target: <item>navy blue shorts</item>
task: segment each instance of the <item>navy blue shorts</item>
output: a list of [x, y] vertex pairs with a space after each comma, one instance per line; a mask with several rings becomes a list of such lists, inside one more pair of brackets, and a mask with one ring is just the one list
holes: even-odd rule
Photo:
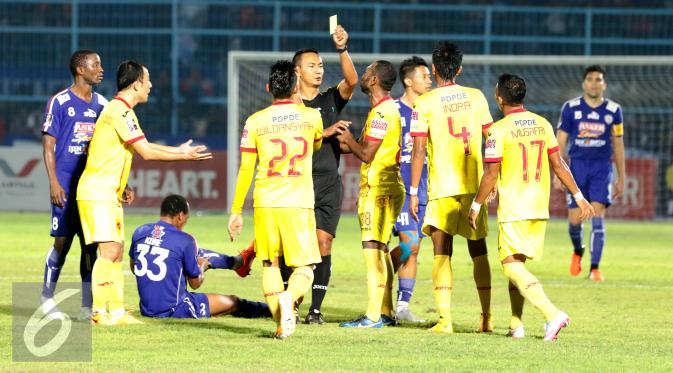
[[52, 204], [51, 237], [72, 237], [77, 234], [82, 235], [82, 229], [77, 204], [76, 197], [73, 195], [66, 198], [68, 198], [63, 208], [57, 206]]
[[186, 292], [181, 302], [177, 306], [174, 312], [168, 317], [177, 318], [192, 318], [196, 319], [203, 318], [210, 318], [210, 313], [209, 302], [206, 294]]
[[393, 234], [398, 237], [400, 232], [409, 231], [417, 231], [420, 239], [426, 236], [422, 232], [422, 226], [424, 218], [427, 205], [423, 204], [418, 204], [418, 213], [419, 221], [417, 222], [415, 221], [409, 211], [409, 197], [407, 194], [404, 204], [395, 224], [393, 230]]
[[[590, 202], [597, 202], [609, 206], [613, 203], [612, 198], [612, 186], [613, 172], [611, 160], [592, 160], [572, 159], [570, 166], [571, 172], [579, 188], [586, 199]], [[570, 194], [568, 192], [566, 196], [568, 208], [578, 208], [578, 206]]]

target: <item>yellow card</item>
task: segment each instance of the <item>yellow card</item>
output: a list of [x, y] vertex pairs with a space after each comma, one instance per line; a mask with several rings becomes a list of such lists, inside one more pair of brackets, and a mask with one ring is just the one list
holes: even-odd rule
[[329, 31], [330, 35], [334, 34], [336, 31], [338, 23], [337, 22], [337, 15], [333, 15], [329, 17]]

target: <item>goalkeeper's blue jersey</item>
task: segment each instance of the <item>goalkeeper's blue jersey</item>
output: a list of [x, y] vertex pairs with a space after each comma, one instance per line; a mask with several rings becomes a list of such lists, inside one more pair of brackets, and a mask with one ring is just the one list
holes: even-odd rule
[[129, 252], [129, 256], [134, 262], [133, 271], [136, 277], [138, 291], [140, 299], [140, 312], [145, 316], [159, 317], [172, 315], [176, 308], [185, 296], [186, 290], [187, 277], [197, 278], [201, 273], [197, 260], [197, 247], [196, 240], [190, 235], [163, 221], [143, 225], [135, 230]]

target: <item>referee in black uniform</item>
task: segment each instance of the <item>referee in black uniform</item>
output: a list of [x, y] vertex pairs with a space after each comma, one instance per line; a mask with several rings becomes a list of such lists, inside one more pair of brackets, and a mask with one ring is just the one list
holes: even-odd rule
[[343, 147], [334, 136], [348, 130], [350, 122], [338, 120], [339, 115], [349, 101], [358, 82], [358, 76], [347, 49], [348, 34], [340, 24], [332, 36], [336, 49], [340, 56], [341, 67], [344, 78], [339, 84], [320, 92], [320, 88], [324, 74], [323, 64], [317, 49], [303, 49], [296, 52], [293, 59], [299, 79], [299, 92], [306, 106], [320, 110], [325, 128], [323, 132], [323, 144], [320, 150], [313, 154], [313, 177], [315, 197], [315, 209], [318, 244], [323, 261], [315, 266], [312, 290], [312, 304], [304, 322], [321, 324], [325, 322], [320, 310], [328, 286], [331, 273], [331, 250], [341, 212], [343, 189], [338, 169], [341, 153], [350, 151]]

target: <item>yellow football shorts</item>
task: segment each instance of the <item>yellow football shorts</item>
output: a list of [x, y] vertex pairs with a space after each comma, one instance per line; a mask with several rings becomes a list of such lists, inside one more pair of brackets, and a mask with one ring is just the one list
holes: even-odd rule
[[77, 200], [80, 219], [86, 245], [96, 242], [124, 242], [124, 237], [123, 210], [121, 203], [117, 202], [96, 201], [86, 200]]
[[277, 257], [284, 256], [285, 263], [291, 267], [304, 266], [322, 262], [318, 247], [314, 209], [304, 208], [262, 208], [256, 207], [254, 211], [254, 229], [256, 257], [261, 260], [272, 260]]
[[498, 247], [498, 253], [501, 261], [508, 256], [516, 254], [523, 254], [529, 259], [534, 260], [538, 260], [542, 257], [545, 235], [547, 220], [543, 219], [538, 219], [534, 220], [525, 220], [510, 222], [499, 222]]
[[428, 202], [422, 228], [423, 234], [430, 236], [431, 230], [431, 226], [453, 236], [458, 235], [462, 236], [470, 240], [477, 240], [485, 238], [488, 232], [487, 213], [487, 204], [482, 206], [477, 222], [477, 228], [475, 231], [469, 224], [468, 217], [472, 202], [474, 198], [474, 194], [460, 195], [435, 199]]
[[372, 187], [362, 190], [359, 196], [358, 203], [358, 211], [362, 241], [375, 241], [387, 244], [390, 238], [397, 218], [404, 204], [404, 200], [405, 196], [404, 187], [400, 185], [400, 188], [388, 188], [381, 190], [377, 187]]

